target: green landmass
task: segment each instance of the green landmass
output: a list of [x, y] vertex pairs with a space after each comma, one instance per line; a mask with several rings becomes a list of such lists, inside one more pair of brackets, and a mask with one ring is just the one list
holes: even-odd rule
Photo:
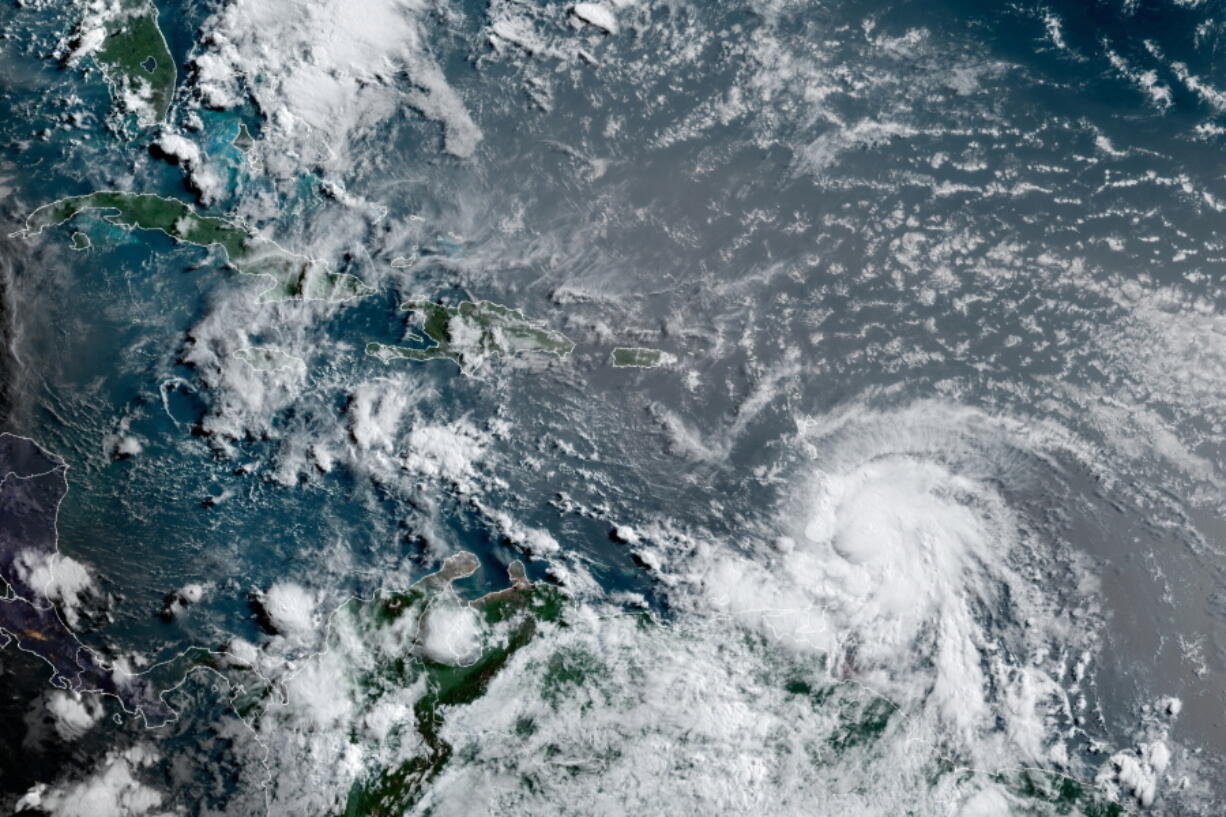
[[415, 300], [403, 304], [402, 308], [413, 312], [416, 331], [409, 334], [409, 341], [429, 344], [423, 347], [414, 347], [371, 343], [366, 346], [366, 353], [386, 362], [401, 359], [420, 361], [439, 359], [451, 359], [465, 371], [475, 370], [491, 357], [536, 353], [551, 354], [563, 359], [573, 351], [574, 343], [563, 334], [545, 328], [538, 322], [528, 320], [520, 311], [487, 301], [466, 301], [451, 307], [425, 300]]
[[77, 231], [71, 234], [72, 249], [79, 251], [89, 249], [92, 245], [90, 239], [85, 233]]
[[259, 301], [308, 300], [342, 301], [371, 294], [374, 290], [352, 275], [333, 273], [324, 262], [286, 251], [274, 242], [256, 235], [244, 226], [218, 217], [202, 216], [184, 202], [151, 194], [102, 191], [56, 201], [38, 208], [27, 217], [25, 229], [19, 233], [27, 237], [37, 236], [46, 228], [61, 225], [84, 211], [101, 211], [109, 223], [128, 229], [158, 230], [179, 241], [203, 247], [220, 246], [227, 265], [244, 274], [269, 278], [274, 284], [259, 295]]
[[[512, 656], [532, 640], [542, 622], [559, 623], [562, 617], [564, 601], [560, 592], [553, 587], [529, 583], [524, 577], [522, 565], [515, 561], [510, 567], [511, 587], [489, 594], [471, 603], [490, 628], [500, 627], [505, 634], [467, 666], [445, 666], [421, 658], [418, 669], [425, 673], [427, 693], [414, 705], [414, 727], [425, 745], [427, 751], [393, 769], [379, 770], [351, 788], [343, 817], [392, 817], [407, 813], [425, 791], [426, 786], [445, 766], [452, 754], [452, 747], [439, 737], [446, 708], [470, 703], [481, 697], [492, 680], [505, 666]], [[433, 589], [417, 585], [416, 592], [389, 599], [373, 613], [388, 627], [401, 615], [420, 614], [428, 602]], [[381, 683], [403, 683], [407, 680], [394, 672], [377, 680]]]
[[660, 350], [640, 347], [617, 347], [612, 350], [611, 357], [611, 362], [614, 367], [627, 367], [650, 368], [667, 364], [673, 360], [673, 356]]
[[[422, 690], [381, 740], [392, 749], [393, 760], [371, 760], [331, 813], [332, 817], [393, 817], [414, 812], [453, 757], [463, 758], [465, 746], [453, 746], [442, 736], [449, 711], [483, 698], [498, 675], [537, 637], [549, 638], [570, 627], [567, 598], [555, 587], [529, 582], [519, 561], [509, 565], [510, 586], [467, 603], [455, 595], [451, 583], [474, 574], [480, 565], [474, 554], [463, 552], [447, 560], [440, 571], [401, 591], [386, 593], [369, 600], [351, 600], [335, 614], [326, 649], [361, 657], [351, 665], [357, 696], [353, 722], [360, 724], [389, 697], [414, 689]], [[821, 715], [826, 726], [805, 737], [799, 749], [816, 768], [849, 756], [879, 763], [883, 741], [905, 729], [907, 713], [887, 698], [857, 683], [831, 679], [821, 664], [798, 661], [778, 679], [784, 693]], [[1005, 791], [1023, 814], [1046, 817], [1120, 817], [1132, 813], [1091, 784], [1056, 772], [1028, 769], [983, 774], [942, 756], [931, 768], [933, 779], [952, 774], [967, 784], [978, 775]], [[535, 656], [526, 668], [539, 680], [536, 688], [544, 701], [555, 708], [592, 694], [599, 698], [609, 658], [597, 645], [570, 644]], [[433, 609], [467, 607], [480, 617], [486, 633], [477, 652], [462, 665], [440, 664], [423, 655], [419, 645]], [[233, 693], [228, 702], [248, 721], [278, 713], [282, 692], [258, 672], [226, 667], [224, 660], [205, 663], [227, 673]], [[522, 715], [512, 724], [515, 734], [528, 741], [540, 728], [531, 715]], [[536, 774], [569, 772], [532, 763], [522, 769], [524, 784], [530, 787]], [[637, 617], [637, 627], [645, 632], [656, 626], [650, 616]], [[359, 729], [348, 738], [359, 746], [368, 739]], [[354, 642], [363, 646], [351, 653]]]
[[[464, 551], [446, 560], [439, 572], [426, 576], [406, 590], [381, 594], [370, 600], [354, 599], [335, 612], [326, 648], [345, 651], [355, 638], [367, 647], [372, 657], [353, 667], [357, 688], [363, 692], [358, 706], [369, 713], [386, 696], [422, 683], [425, 691], [413, 706], [411, 715], [386, 738], [399, 743], [402, 730], [414, 732], [421, 747], [390, 768], [372, 765], [352, 787], [334, 817], [398, 817], [410, 810], [452, 756], [452, 747], [440, 735], [447, 708], [477, 701], [514, 654], [531, 642], [542, 625], [564, 627], [565, 598], [557, 588], [528, 581], [522, 564], [517, 561], [508, 566], [509, 586], [469, 602], [461, 601], [451, 588], [454, 581], [471, 576], [480, 566], [476, 556]], [[431, 609], [440, 605], [472, 608], [492, 635], [471, 662], [461, 666], [440, 664], [421, 654], [419, 639]], [[225, 673], [232, 691], [229, 703], [244, 720], [277, 713], [283, 691], [254, 669], [227, 663], [207, 655], [200, 664]], [[351, 739], [359, 743], [363, 736], [355, 733]]]
[[898, 712], [898, 707], [890, 700], [856, 684], [820, 681], [812, 674], [787, 681], [783, 686], [788, 694], [806, 699], [815, 711], [835, 714], [838, 718], [825, 738], [825, 745], [837, 755], [854, 747], [872, 744], [879, 739], [891, 722], [891, 718]]
[[137, 117], [142, 125], [165, 121], [172, 101], [176, 80], [176, 68], [166, 41], [159, 27], [156, 7], [148, 0], [123, 0], [117, 13], [112, 14], [104, 23], [105, 39], [93, 55], [111, 87], [113, 96], [118, 100], [141, 98], [148, 106], [151, 117], [137, 110]]
[[[335, 613], [326, 649], [345, 651], [356, 638], [370, 657], [353, 666], [356, 688], [363, 692], [357, 706], [368, 712], [376, 708], [384, 697], [421, 684], [424, 692], [413, 705], [412, 714], [394, 728], [386, 740], [400, 742], [404, 732], [416, 733], [410, 744], [419, 747], [388, 769], [374, 764], [349, 791], [337, 817], [397, 817], [408, 812], [452, 756], [452, 747], [440, 735], [447, 708], [477, 701], [514, 654], [533, 640], [542, 624], [564, 627], [565, 598], [557, 588], [528, 581], [521, 563], [514, 562], [508, 567], [509, 587], [469, 602], [462, 601], [452, 590], [452, 582], [472, 575], [480, 565], [472, 553], [462, 552], [446, 560], [441, 570], [420, 580], [406, 590], [382, 594], [370, 600], [353, 599]], [[469, 663], [459, 666], [437, 663], [421, 653], [420, 644], [431, 610], [439, 606], [469, 608], [479, 617], [490, 636]], [[232, 688], [243, 691], [230, 702], [245, 719], [276, 714], [280, 693], [264, 676], [250, 669], [232, 668], [229, 674]], [[357, 733], [351, 740], [363, 740]]]
[[1093, 785], [1062, 774], [1035, 769], [1027, 769], [1011, 775], [999, 775], [996, 779], [1014, 794], [1027, 800], [1049, 804], [1060, 815], [1077, 815], [1081, 817], [1122, 817], [1133, 813], [1120, 803], [1109, 798], [1099, 789]]

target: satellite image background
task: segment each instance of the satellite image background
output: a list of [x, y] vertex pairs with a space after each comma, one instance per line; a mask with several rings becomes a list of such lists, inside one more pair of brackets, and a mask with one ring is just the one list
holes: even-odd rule
[[1213, 0], [1085, 0], [1064, 3], [306, 0], [21, 0], [0, 6], [0, 281], [3, 351], [0, 367], [0, 812], [28, 815], [899, 815], [1221, 815], [1226, 808], [1226, 424], [1226, 175], [1226, 7]]

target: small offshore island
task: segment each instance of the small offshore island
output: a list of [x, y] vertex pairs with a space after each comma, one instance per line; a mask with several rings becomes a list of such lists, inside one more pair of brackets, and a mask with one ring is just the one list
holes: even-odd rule
[[675, 357], [669, 353], [654, 349], [641, 347], [617, 347], [612, 350], [610, 359], [611, 364], [617, 368], [652, 368], [667, 365], [675, 361]]
[[102, 191], [89, 194], [61, 199], [38, 208], [27, 217], [25, 228], [13, 235], [28, 237], [38, 236], [47, 228], [61, 225], [83, 212], [102, 211], [107, 222], [126, 229], [158, 230], [178, 241], [203, 247], [219, 246], [224, 253], [226, 265], [244, 274], [269, 278], [274, 283], [257, 298], [262, 302], [294, 300], [344, 301], [372, 294], [374, 290], [354, 276], [332, 272], [324, 262], [287, 251], [271, 240], [258, 235], [245, 226], [218, 217], [200, 216], [190, 205], [175, 199], [155, 195], [112, 191]]
[[414, 300], [403, 304], [402, 309], [411, 311], [419, 331], [408, 334], [408, 340], [431, 344], [421, 348], [383, 344], [374, 342], [367, 344], [366, 353], [385, 362], [400, 359], [419, 361], [449, 358], [467, 372], [477, 369], [488, 359], [496, 355], [509, 356], [527, 353], [542, 353], [564, 358], [573, 351], [575, 344], [563, 334], [545, 328], [538, 322], [527, 319], [522, 312], [488, 301], [464, 301], [453, 308], [425, 300]]

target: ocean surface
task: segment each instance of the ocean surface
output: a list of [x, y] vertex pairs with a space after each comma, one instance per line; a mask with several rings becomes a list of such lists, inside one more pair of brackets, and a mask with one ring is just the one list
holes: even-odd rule
[[[80, 41], [113, 18], [85, 4], [45, 1], [0, 8], [0, 293], [0, 426], [68, 465], [50, 574], [10, 567], [130, 694], [104, 690], [99, 669], [60, 684], [27, 633], [1, 653], [0, 797], [6, 810], [35, 814], [614, 814], [1219, 815], [1226, 806], [1226, 459], [1225, 138], [1226, 6], [1212, 0], [1052, 2], [442, 2], [307, 0], [156, 1], [157, 18], [179, 73], [166, 121], [144, 123]], [[32, 238], [17, 235], [36, 206], [100, 189], [160, 194], [229, 220], [371, 284], [376, 294], [346, 303], [257, 301], [264, 283], [227, 266], [220, 251], [113, 224], [92, 211]], [[380, 362], [365, 344], [415, 342], [406, 299], [502, 303], [576, 343], [570, 356], [494, 353], [471, 370], [448, 360]], [[412, 627], [355, 612], [412, 586], [462, 550], [477, 557], [474, 574], [428, 592]], [[535, 589], [513, 614], [491, 601], [517, 560]], [[613, 347], [644, 347], [668, 353], [658, 368], [612, 367]], [[269, 368], [237, 352], [272, 349]], [[557, 589], [561, 612], [531, 594]]]

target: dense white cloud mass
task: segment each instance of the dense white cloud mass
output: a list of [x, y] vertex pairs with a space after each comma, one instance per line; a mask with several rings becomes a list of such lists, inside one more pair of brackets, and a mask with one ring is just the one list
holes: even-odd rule
[[267, 614], [272, 625], [278, 632], [289, 636], [302, 637], [311, 633], [317, 625], [316, 616], [316, 599], [312, 593], [294, 582], [278, 582], [271, 586], [265, 593], [262, 600], [262, 608]]
[[47, 708], [52, 715], [55, 730], [64, 741], [76, 740], [95, 725], [103, 715], [102, 707], [96, 698], [54, 689], [47, 697]]
[[484, 456], [486, 436], [473, 427], [467, 420], [461, 419], [446, 425], [420, 425], [413, 428], [407, 437], [408, 451], [405, 465], [411, 473], [428, 478], [442, 478], [455, 484], [459, 491], [466, 492], [473, 490], [477, 473], [476, 466]]
[[[644, 627], [634, 617], [583, 615], [517, 657], [478, 703], [450, 713], [443, 734], [467, 761], [451, 764], [416, 813], [459, 814], [469, 810], [514, 808], [522, 813], [553, 814], [558, 803], [582, 802], [585, 815], [625, 809], [654, 813], [892, 814], [905, 807], [919, 814], [992, 814], [1018, 796], [989, 778], [1026, 765], [1085, 775], [1069, 751], [1076, 738], [1065, 655], [1093, 652], [1095, 633], [1071, 621], [1037, 579], [1062, 549], [1058, 543], [1018, 537], [1020, 527], [996, 485], [1019, 479], [1019, 451], [1059, 451], [1066, 442], [1053, 430], [1029, 429], [952, 406], [926, 405], [898, 415], [853, 414], [804, 435], [820, 452], [821, 468], [788, 505], [803, 516], [782, 520], [780, 541], [735, 547], [685, 536], [662, 548], [652, 563], [673, 581], [672, 604], [688, 612], [677, 622]], [[987, 776], [962, 779], [936, 771], [947, 763], [970, 766]], [[569, 667], [568, 682], [552, 680], [559, 666]], [[514, 725], [532, 723], [528, 736]]]
[[408, 406], [410, 395], [404, 391], [395, 388], [394, 384], [385, 381], [363, 383], [353, 391], [348, 408], [352, 438], [360, 451], [378, 450], [389, 451], [394, 447], [398, 430]]
[[599, 3], [589, 2], [581, 2], [575, 4], [573, 8], [574, 15], [584, 22], [597, 27], [611, 34], [616, 34], [618, 30], [616, 18], [611, 10]]
[[159, 756], [150, 748], [138, 745], [123, 751], [108, 754], [93, 774], [83, 779], [53, 788], [40, 785], [28, 792], [17, 805], [19, 811], [22, 807], [37, 808], [54, 817], [167, 817], [178, 812], [162, 810], [163, 794], [138, 779], [139, 770], [156, 762]]
[[305, 0], [230, 0], [206, 24], [203, 50], [195, 57], [196, 85], [208, 105], [225, 108], [237, 106], [248, 93], [268, 120], [264, 161], [273, 172], [291, 174], [303, 163], [320, 162], [343, 170], [355, 159], [348, 144], [408, 106], [442, 125], [444, 149], [460, 157], [471, 156], [483, 136], [459, 94], [449, 83], [432, 52], [423, 22], [432, 9], [427, 0], [371, 0], [358, 9], [343, 0], [312, 2]]
[[482, 627], [477, 613], [469, 607], [441, 602], [431, 607], [422, 622], [421, 654], [430, 660], [447, 665], [463, 665], [472, 662], [480, 652]]
[[43, 597], [55, 603], [70, 626], [75, 626], [79, 620], [81, 605], [94, 588], [93, 580], [84, 565], [68, 556], [55, 553], [49, 554], [32, 550], [25, 550], [18, 554], [15, 565], [18, 576], [29, 586], [37, 589]]

